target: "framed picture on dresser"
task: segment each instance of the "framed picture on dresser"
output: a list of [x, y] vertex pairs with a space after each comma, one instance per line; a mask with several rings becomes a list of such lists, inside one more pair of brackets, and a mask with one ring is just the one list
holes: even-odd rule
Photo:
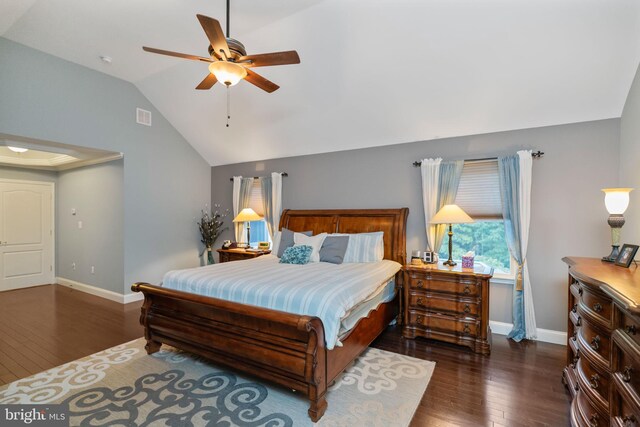
[[637, 245], [624, 244], [621, 249], [617, 258], [615, 262], [616, 265], [628, 268], [633, 260], [638, 250], [639, 246]]

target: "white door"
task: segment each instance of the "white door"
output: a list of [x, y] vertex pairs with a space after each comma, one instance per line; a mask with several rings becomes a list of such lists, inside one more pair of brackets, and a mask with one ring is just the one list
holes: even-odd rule
[[0, 182], [0, 291], [21, 288], [37, 285], [54, 283], [53, 258], [53, 183], [22, 182], [5, 180]]

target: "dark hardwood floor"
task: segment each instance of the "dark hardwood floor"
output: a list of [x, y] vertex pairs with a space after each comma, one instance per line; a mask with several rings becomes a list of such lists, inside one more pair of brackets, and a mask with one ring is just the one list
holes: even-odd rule
[[[488, 357], [475, 354], [464, 348], [420, 339], [404, 340], [397, 327], [389, 327], [372, 345], [378, 348], [436, 362], [436, 369], [410, 426], [568, 426], [569, 396], [560, 380], [565, 356], [565, 346], [534, 342], [514, 343], [499, 335], [493, 335], [492, 354]], [[57, 285], [50, 285], [15, 291], [0, 292], [0, 385], [13, 381], [142, 336], [144, 332], [138, 323], [140, 302], [123, 305]]]
[[124, 305], [58, 285], [46, 285], [18, 290], [0, 292], [0, 385], [40, 372], [111, 347], [143, 336], [143, 328], [138, 324], [141, 302]]

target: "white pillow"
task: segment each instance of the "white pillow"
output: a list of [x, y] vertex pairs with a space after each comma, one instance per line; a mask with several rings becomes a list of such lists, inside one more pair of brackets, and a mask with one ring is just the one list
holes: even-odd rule
[[337, 233], [333, 235], [340, 235], [349, 236], [349, 241], [343, 263], [365, 263], [382, 261], [384, 258], [384, 232], [380, 231], [380, 232], [348, 234]]
[[281, 233], [280, 231], [276, 231], [273, 238], [272, 245], [271, 254], [275, 255], [277, 256], [281, 238]]
[[313, 236], [307, 236], [303, 234], [299, 233], [294, 233], [294, 246], [308, 245], [312, 247], [312, 251], [309, 262], [319, 262], [320, 259], [319, 252], [326, 237], [328, 233], [323, 233]]

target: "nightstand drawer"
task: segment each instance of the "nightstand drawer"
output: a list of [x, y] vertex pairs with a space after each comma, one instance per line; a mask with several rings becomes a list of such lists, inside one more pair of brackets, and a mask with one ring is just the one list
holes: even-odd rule
[[409, 325], [441, 332], [446, 332], [463, 336], [474, 337], [478, 336], [478, 331], [480, 322], [474, 319], [470, 319], [458, 318], [454, 316], [449, 316], [442, 314], [430, 313], [428, 314], [420, 310], [414, 310], [409, 307]]
[[445, 312], [454, 313], [460, 316], [475, 317], [480, 312], [480, 302], [472, 299], [466, 300], [454, 297], [448, 298], [441, 296], [435, 296], [422, 292], [411, 292], [409, 299], [409, 306], [412, 308], [418, 308], [433, 312]]
[[409, 275], [409, 288], [417, 290], [426, 290], [434, 292], [446, 293], [460, 295], [464, 297], [477, 297], [480, 293], [479, 287], [475, 280], [455, 280], [454, 276], [451, 281], [441, 278], [435, 279], [426, 277], [418, 274], [419, 275]]

